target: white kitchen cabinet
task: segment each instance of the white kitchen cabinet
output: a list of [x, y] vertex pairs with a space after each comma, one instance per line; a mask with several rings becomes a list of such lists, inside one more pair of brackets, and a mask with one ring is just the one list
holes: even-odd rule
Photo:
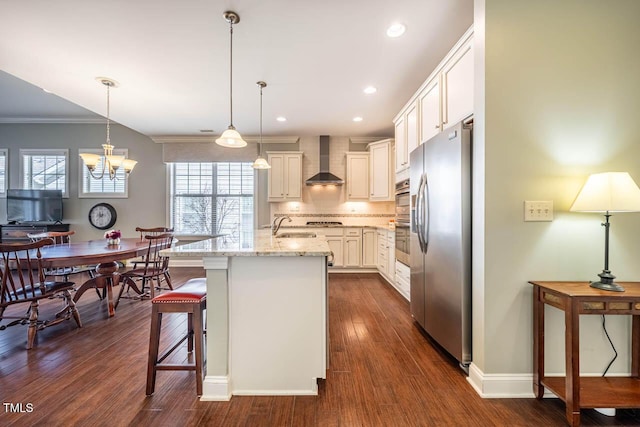
[[395, 236], [393, 230], [379, 229], [377, 230], [378, 244], [378, 263], [377, 261], [378, 270], [382, 276], [394, 286], [395, 268]]
[[301, 200], [302, 194], [302, 152], [268, 152], [268, 161], [271, 167], [268, 171], [268, 202]]
[[419, 96], [419, 100], [420, 118], [419, 122], [420, 126], [420, 143], [423, 143], [441, 131], [442, 121], [441, 108], [440, 79], [436, 77], [425, 89]]
[[429, 139], [441, 131], [473, 114], [474, 67], [473, 54], [473, 31], [471, 27], [461, 38], [429, 76], [394, 119], [395, 129], [396, 173], [395, 182], [400, 181], [409, 177], [409, 164], [410, 152], [418, 145]]
[[324, 236], [333, 254], [333, 267], [344, 267], [344, 259], [343, 255], [344, 249], [343, 227], [323, 227], [321, 228], [313, 228], [307, 229], [304, 231], [314, 232], [318, 235]]
[[410, 299], [410, 268], [402, 263], [396, 260], [395, 267], [395, 281], [394, 286], [403, 297], [408, 300]]
[[393, 139], [386, 139], [384, 140], [375, 142], [368, 144], [369, 156], [369, 186], [370, 188], [369, 201], [394, 201], [394, 189], [393, 156], [394, 150], [393, 143]]
[[370, 157], [368, 152], [348, 152], [346, 155], [347, 170], [346, 187], [346, 200], [357, 201], [369, 200], [369, 172]]
[[346, 267], [359, 268], [361, 265], [362, 243], [362, 237], [346, 236], [344, 238], [344, 266]]
[[470, 115], [473, 111], [474, 69], [473, 58], [473, 47], [472, 40], [467, 40], [447, 63], [444, 68], [442, 73], [443, 89], [442, 100], [443, 118], [443, 129], [453, 125]]
[[418, 110], [416, 101], [414, 100], [395, 121], [395, 131], [396, 157], [395, 162], [396, 168], [396, 175], [404, 171], [408, 171], [409, 165], [409, 156], [411, 151], [416, 148], [419, 144]]
[[372, 228], [364, 228], [362, 232], [362, 268], [377, 268], [377, 256], [378, 252], [377, 241], [377, 231]]
[[418, 119], [417, 103], [415, 103], [409, 107], [406, 113], [406, 141], [407, 147], [406, 151], [407, 155], [407, 162], [406, 166], [409, 167], [409, 160], [411, 152], [420, 144], [419, 138]]
[[404, 115], [401, 115], [395, 122], [395, 135], [396, 149], [395, 166], [396, 174], [408, 168], [407, 142], [406, 141], [406, 120]]

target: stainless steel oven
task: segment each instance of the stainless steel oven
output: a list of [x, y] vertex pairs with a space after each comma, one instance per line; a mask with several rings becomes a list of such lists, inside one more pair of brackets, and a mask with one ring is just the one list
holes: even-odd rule
[[396, 184], [395, 199], [395, 209], [396, 213], [395, 222], [395, 255], [397, 260], [408, 266], [409, 264], [409, 258], [410, 236], [409, 232], [410, 222], [410, 193], [409, 180], [405, 180]]

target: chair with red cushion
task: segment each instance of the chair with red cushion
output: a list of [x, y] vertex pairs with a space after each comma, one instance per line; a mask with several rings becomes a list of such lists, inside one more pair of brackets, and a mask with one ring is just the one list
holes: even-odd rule
[[[204, 346], [203, 339], [205, 332], [203, 328], [204, 314], [206, 307], [206, 278], [189, 279], [182, 287], [152, 298], [152, 312], [147, 374], [146, 395], [152, 395], [155, 389], [156, 374], [158, 370], [194, 370], [196, 374], [196, 385], [197, 395], [202, 395], [204, 368]], [[187, 333], [166, 352], [159, 356], [159, 347], [163, 313], [188, 313]], [[187, 339], [187, 350], [190, 354], [195, 348], [194, 363], [181, 364], [161, 363]]]

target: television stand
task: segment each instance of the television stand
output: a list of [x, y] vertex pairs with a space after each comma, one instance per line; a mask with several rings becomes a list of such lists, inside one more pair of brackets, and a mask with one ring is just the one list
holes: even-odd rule
[[9, 224], [4, 224], [0, 225], [0, 243], [10, 243], [27, 242], [29, 241], [28, 234], [55, 231], [69, 231], [69, 224], [55, 223], [13, 223]]

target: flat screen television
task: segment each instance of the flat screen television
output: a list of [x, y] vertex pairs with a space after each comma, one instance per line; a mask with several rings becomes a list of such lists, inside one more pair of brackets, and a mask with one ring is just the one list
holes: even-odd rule
[[13, 223], [61, 222], [63, 217], [62, 200], [62, 190], [32, 190], [10, 189], [7, 192], [6, 202], [7, 210], [7, 221]]

